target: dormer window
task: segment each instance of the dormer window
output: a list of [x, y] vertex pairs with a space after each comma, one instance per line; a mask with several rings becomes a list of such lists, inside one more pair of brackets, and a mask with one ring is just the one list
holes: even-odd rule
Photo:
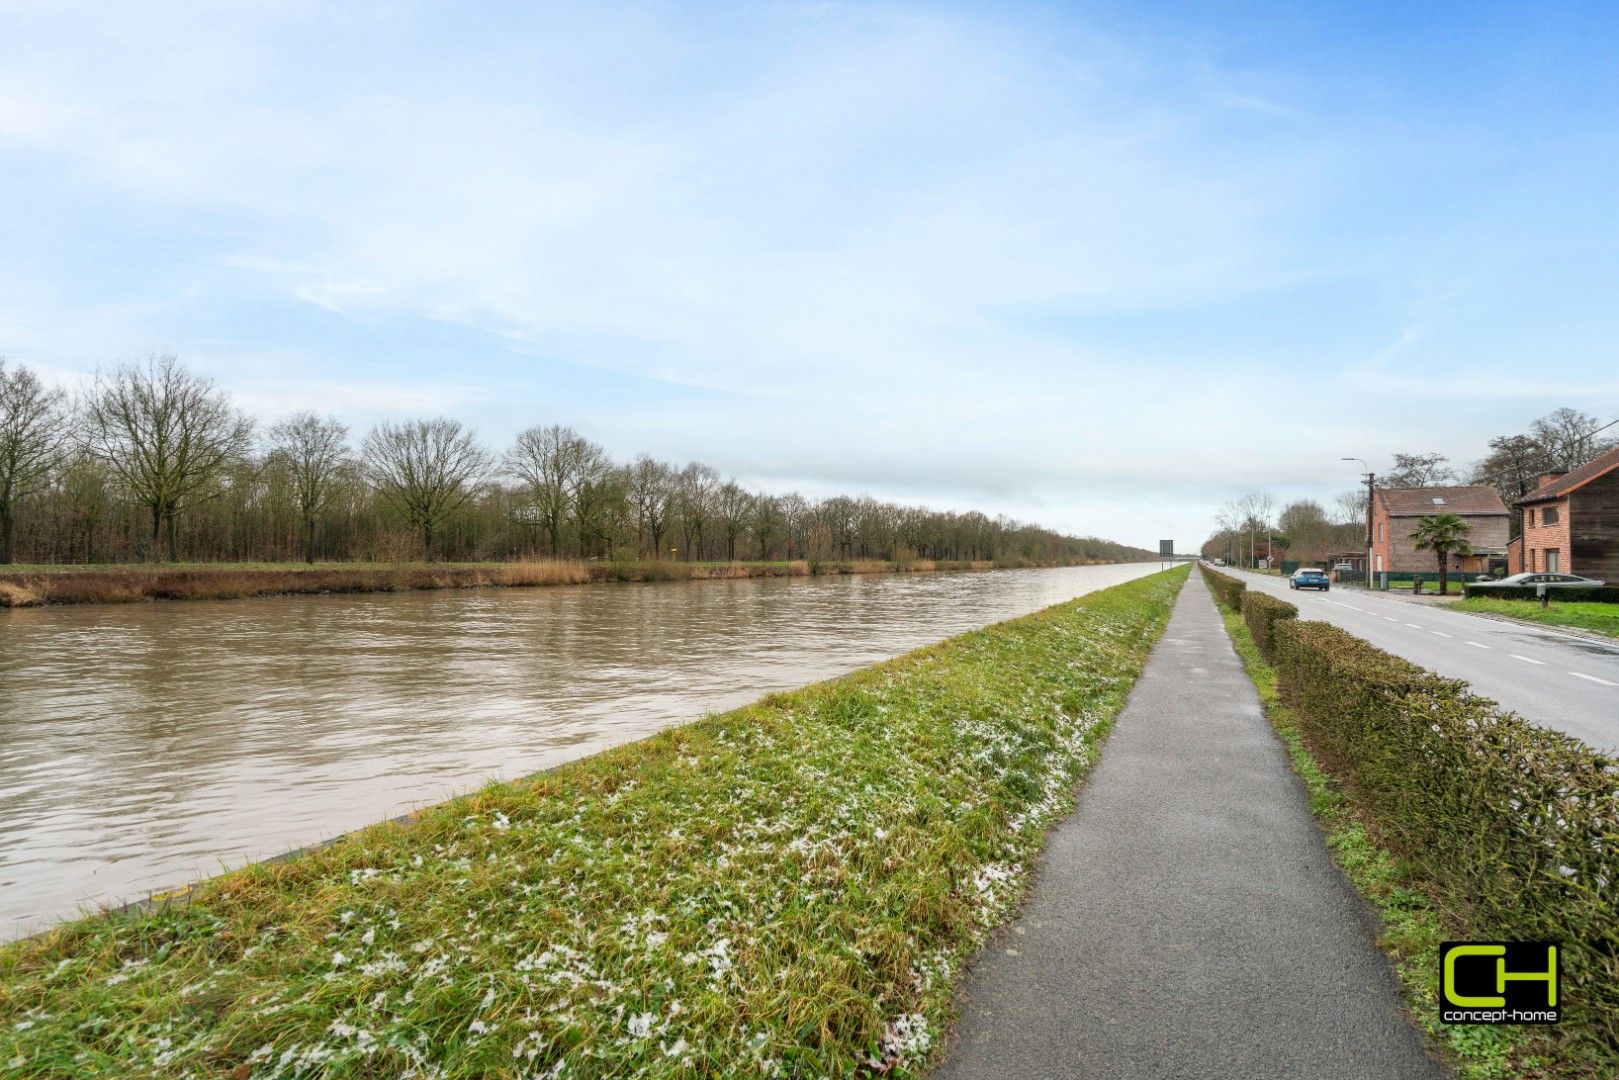
[[1443, 497], [1435, 496], [1431, 500], [1433, 505], [1437, 507], [1446, 505], [1446, 501]]

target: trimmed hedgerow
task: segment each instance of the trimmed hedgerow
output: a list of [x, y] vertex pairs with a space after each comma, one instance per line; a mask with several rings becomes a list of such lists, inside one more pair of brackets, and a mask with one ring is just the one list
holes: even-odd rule
[[1217, 601], [1221, 606], [1234, 611], [1242, 611], [1242, 598], [1246, 588], [1245, 583], [1234, 577], [1217, 572], [1205, 564], [1200, 564], [1200, 568], [1206, 581], [1215, 595]]
[[1619, 762], [1564, 734], [1535, 726], [1470, 693], [1465, 682], [1441, 678], [1325, 623], [1287, 620], [1276, 623], [1275, 662], [1283, 699], [1297, 714], [1309, 745], [1387, 845], [1409, 862], [1413, 876], [1438, 897], [1454, 920], [1457, 939], [1559, 941], [1564, 952], [1564, 1020], [1551, 1037], [1580, 1047], [1578, 1057], [1619, 1065]]
[[1258, 649], [1267, 661], [1272, 661], [1274, 657], [1275, 626], [1278, 621], [1296, 619], [1299, 611], [1294, 605], [1261, 592], [1245, 591], [1241, 599], [1241, 613]]
[[[1548, 589], [1553, 602], [1594, 602], [1619, 603], [1619, 586], [1556, 586]], [[1464, 596], [1507, 600], [1539, 599], [1534, 585], [1517, 586], [1479, 586], [1470, 584], [1464, 587]]]

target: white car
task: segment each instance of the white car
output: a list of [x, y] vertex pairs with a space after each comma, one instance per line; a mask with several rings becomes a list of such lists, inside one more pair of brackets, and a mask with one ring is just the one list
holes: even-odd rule
[[1514, 586], [1529, 587], [1543, 585], [1550, 587], [1593, 587], [1602, 586], [1605, 582], [1570, 574], [1526, 572], [1491, 581], [1475, 581], [1473, 587], [1510, 587]]

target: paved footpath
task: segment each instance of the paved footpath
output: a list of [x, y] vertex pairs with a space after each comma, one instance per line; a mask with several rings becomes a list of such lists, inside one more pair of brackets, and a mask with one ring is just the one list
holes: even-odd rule
[[935, 1077], [956, 1080], [1270, 1078], [1426, 1080], [1446, 1075], [1424, 1052], [1421, 1036], [1400, 1011], [1393, 971], [1373, 943], [1378, 929], [1371, 913], [1333, 864], [1282, 746], [1271, 730], [1204, 584], [1190, 579], [1072, 814], [1051, 835], [1036, 885], [1018, 919], [994, 939], [968, 974], [963, 1012], [950, 1053]]

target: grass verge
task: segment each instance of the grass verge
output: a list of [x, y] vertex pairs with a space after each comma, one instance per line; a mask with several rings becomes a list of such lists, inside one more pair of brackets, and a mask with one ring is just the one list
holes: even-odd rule
[[1559, 602], [1554, 598], [1544, 611], [1537, 600], [1515, 600], [1472, 597], [1454, 603], [1453, 609], [1500, 616], [1537, 623], [1581, 629], [1619, 638], [1619, 604], [1583, 601]]
[[1529, 1028], [1445, 1025], [1438, 1019], [1440, 944], [1456, 936], [1447, 926], [1442, 905], [1419, 889], [1394, 852], [1381, 845], [1338, 785], [1321, 767], [1300, 733], [1297, 715], [1279, 698], [1276, 671], [1263, 657], [1241, 612], [1219, 608], [1229, 636], [1259, 694], [1270, 723], [1288, 751], [1294, 771], [1305, 785], [1312, 813], [1338, 866], [1380, 917], [1384, 931], [1378, 943], [1396, 967], [1406, 1010], [1442, 1052], [1459, 1080], [1509, 1080], [1559, 1076], [1598, 1076], [1593, 1072], [1549, 1069], [1544, 1042]]
[[200, 884], [183, 904], [86, 918], [0, 949], [0, 1069], [13, 1076], [492, 1077], [912, 1075], [938, 1053], [961, 963], [1018, 902], [1047, 827], [1062, 817], [1161, 632], [1188, 571], [1183, 566], [942, 642], [859, 672], [699, 721], [517, 783], [499, 784], [421, 812], [411, 824], [383, 823], [288, 862], [255, 866]]

